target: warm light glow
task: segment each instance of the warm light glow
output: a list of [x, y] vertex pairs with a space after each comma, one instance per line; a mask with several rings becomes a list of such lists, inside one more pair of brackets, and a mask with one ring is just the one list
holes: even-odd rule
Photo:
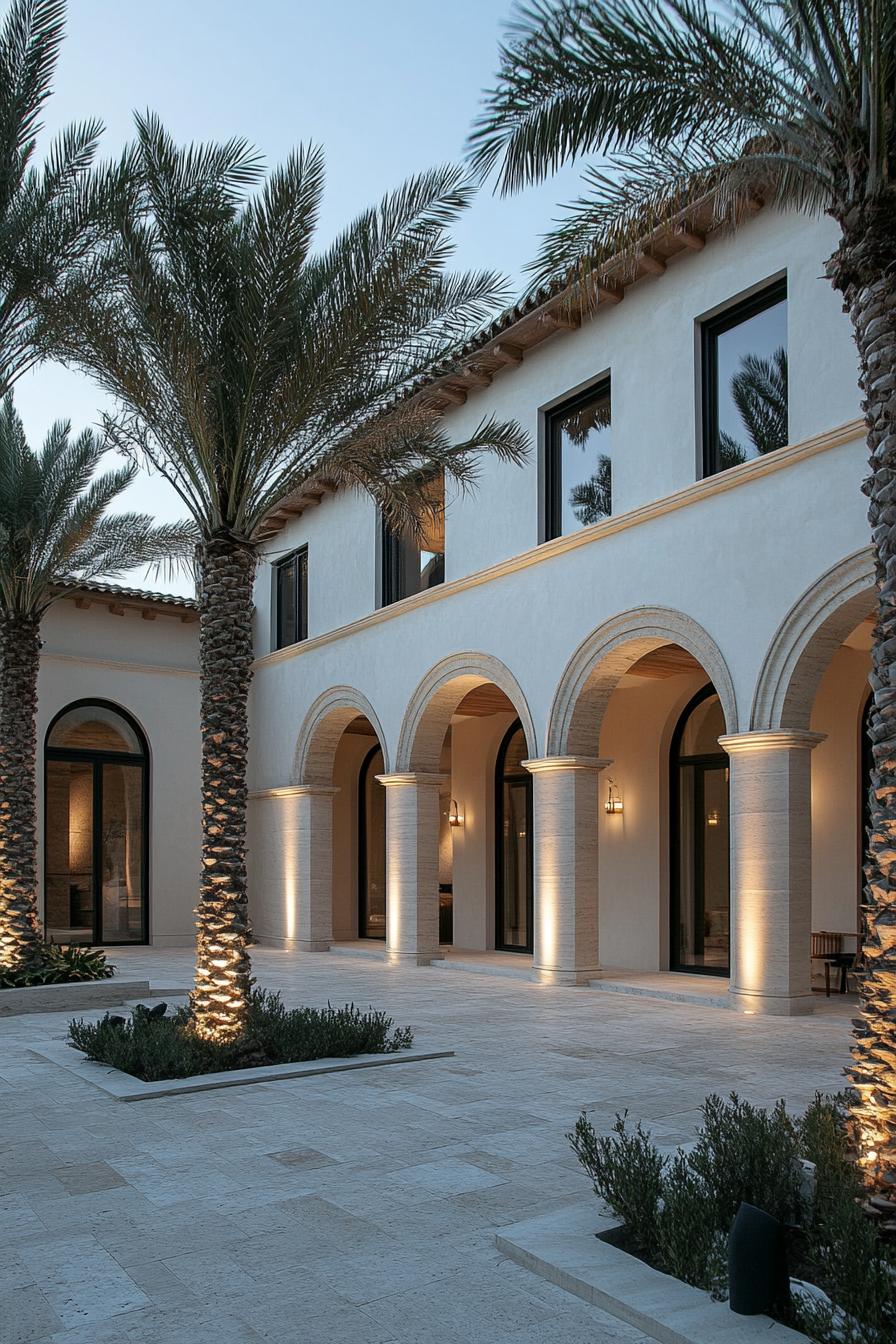
[[464, 825], [464, 814], [460, 809], [455, 799], [451, 799], [448, 814], [448, 822], [451, 827], [460, 827]]
[[707, 815], [706, 822], [707, 826], [714, 827], [719, 826], [719, 815], [717, 809], [711, 809]]
[[608, 779], [608, 795], [605, 804], [605, 811], [609, 814], [617, 814], [623, 812], [623, 800], [619, 788], [612, 779]]

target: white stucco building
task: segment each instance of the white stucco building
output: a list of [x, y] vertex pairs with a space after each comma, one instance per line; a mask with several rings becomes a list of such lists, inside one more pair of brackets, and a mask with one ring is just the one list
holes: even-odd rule
[[[427, 520], [424, 547], [387, 534], [370, 499], [320, 487], [288, 502], [272, 520], [256, 585], [257, 660], [253, 682], [250, 829], [251, 919], [259, 941], [297, 950], [365, 940], [390, 961], [431, 962], [449, 940], [456, 949], [494, 950], [546, 982], [582, 984], [614, 968], [717, 974], [743, 1010], [785, 1013], [810, 1009], [811, 933], [834, 930], [856, 946], [873, 576], [862, 484], [865, 456], [854, 345], [837, 297], [821, 275], [837, 239], [830, 223], [761, 211], [736, 235], [682, 231], [652, 240], [636, 275], [607, 286], [594, 314], [576, 323], [562, 296], [509, 313], [424, 393], [443, 405], [447, 431], [459, 441], [486, 416], [516, 420], [531, 434], [532, 450], [523, 467], [484, 459], [476, 491], [458, 496], [448, 484], [441, 518]], [[158, 942], [189, 939], [198, 855], [198, 744], [193, 609], [153, 622], [62, 602], [54, 613], [41, 687], [43, 727], [70, 701], [99, 698], [125, 708], [143, 729], [150, 768], [148, 936]], [[62, 648], [89, 646], [90, 657], [64, 664]]]

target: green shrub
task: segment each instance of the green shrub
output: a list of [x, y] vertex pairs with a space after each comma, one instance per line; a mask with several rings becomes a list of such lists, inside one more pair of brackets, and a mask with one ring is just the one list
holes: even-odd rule
[[679, 1152], [667, 1163], [663, 1174], [661, 1204], [658, 1216], [657, 1239], [659, 1259], [666, 1272], [692, 1285], [711, 1291], [716, 1295], [725, 1295], [727, 1284], [727, 1239], [712, 1216], [712, 1203], [703, 1180], [694, 1171], [686, 1155]]
[[[790, 1273], [819, 1287], [831, 1301], [795, 1299], [794, 1320], [817, 1344], [892, 1344], [896, 1336], [896, 1266], [893, 1253], [862, 1209], [862, 1185], [851, 1148], [844, 1099], [818, 1096], [800, 1117], [788, 1117], [783, 1101], [766, 1113], [732, 1095], [727, 1102], [713, 1095], [704, 1102], [701, 1127], [691, 1148], [664, 1159], [640, 1124], [628, 1129], [625, 1116], [618, 1116], [609, 1137], [597, 1135], [584, 1112], [569, 1139], [599, 1196], [623, 1222], [630, 1245], [657, 1267], [693, 1285], [725, 1295], [728, 1232], [738, 1207], [744, 1199], [796, 1228], [790, 1239]], [[815, 1164], [815, 1189], [811, 1199], [801, 1193], [803, 1159]]]
[[372, 1010], [364, 1012], [354, 1006], [286, 1009], [279, 995], [255, 988], [250, 996], [244, 1032], [237, 1041], [224, 1045], [206, 1041], [194, 1033], [190, 1010], [184, 1007], [167, 1016], [163, 1004], [150, 1009], [138, 1005], [129, 1018], [108, 1014], [98, 1022], [75, 1020], [69, 1024], [69, 1043], [93, 1059], [149, 1082], [268, 1064], [278, 1064], [367, 1053], [390, 1053], [411, 1047], [414, 1038], [410, 1028], [396, 1028], [386, 1014]]
[[76, 945], [61, 947], [52, 943], [44, 944], [37, 958], [25, 967], [14, 968], [0, 965], [0, 990], [55, 984], [90, 982], [111, 978], [116, 968], [107, 962], [105, 952], [101, 949]]
[[701, 1110], [703, 1121], [688, 1159], [689, 1167], [703, 1183], [708, 1197], [714, 1205], [713, 1217], [716, 1227], [727, 1232], [740, 1204], [745, 1201], [764, 1210], [786, 1224], [798, 1221], [800, 1210], [800, 1156], [797, 1130], [781, 1100], [771, 1112], [754, 1107], [733, 1093], [727, 1101], [713, 1094], [706, 1099]]
[[626, 1116], [617, 1116], [610, 1137], [598, 1136], [584, 1111], [578, 1119], [575, 1129], [568, 1137], [581, 1164], [591, 1178], [595, 1192], [624, 1223], [637, 1248], [648, 1255], [655, 1254], [658, 1246], [657, 1212], [662, 1191], [664, 1160], [639, 1122], [632, 1132], [626, 1128]]

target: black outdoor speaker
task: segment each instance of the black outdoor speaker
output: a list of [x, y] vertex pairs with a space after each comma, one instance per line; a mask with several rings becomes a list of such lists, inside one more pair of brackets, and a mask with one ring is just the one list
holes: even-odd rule
[[731, 1310], [741, 1315], [754, 1315], [769, 1312], [776, 1303], [783, 1304], [787, 1299], [789, 1288], [784, 1225], [771, 1215], [747, 1203], [741, 1203], [733, 1222], [729, 1240], [729, 1301]]

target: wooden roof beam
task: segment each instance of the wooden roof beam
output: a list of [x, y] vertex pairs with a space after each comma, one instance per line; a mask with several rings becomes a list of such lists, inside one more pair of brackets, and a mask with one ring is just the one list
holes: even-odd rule
[[625, 293], [623, 286], [613, 282], [608, 281], [598, 282], [597, 288], [600, 301], [618, 304], [623, 300]]
[[657, 276], [664, 274], [667, 268], [665, 261], [650, 253], [644, 253], [638, 254], [637, 263], [640, 270], [645, 273]]
[[464, 380], [470, 385], [474, 387], [485, 387], [490, 386], [493, 380], [492, 375], [475, 366], [470, 365], [464, 369]]
[[705, 235], [698, 231], [682, 225], [676, 232], [675, 235], [687, 248], [693, 251], [699, 251], [703, 249], [705, 245]]
[[568, 312], [555, 311], [540, 313], [538, 320], [539, 325], [548, 335], [560, 330], [572, 330], [578, 328], [580, 324], [579, 317]]
[[518, 366], [523, 362], [524, 354], [522, 348], [514, 344], [507, 342], [499, 342], [491, 348], [491, 353], [504, 364]]
[[467, 393], [460, 388], [443, 384], [438, 387], [438, 392], [441, 397], [452, 405], [464, 405], [467, 399]]

